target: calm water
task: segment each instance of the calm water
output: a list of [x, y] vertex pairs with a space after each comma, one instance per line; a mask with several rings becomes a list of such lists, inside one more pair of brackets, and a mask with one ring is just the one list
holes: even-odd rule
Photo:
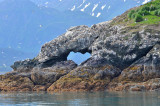
[[63, 93], [55, 93], [51, 94], [45, 93], [35, 93], [31, 92], [33, 93], [0, 93], [0, 105], [7, 106], [16, 106], [14, 105], [21, 106], [26, 106], [30, 105], [39, 106], [47, 106], [51, 105], [58, 106], [99, 106], [141, 106], [160, 106], [160, 92], [132, 92], [128, 93], [122, 92], [89, 92], [73, 93], [69, 92]]

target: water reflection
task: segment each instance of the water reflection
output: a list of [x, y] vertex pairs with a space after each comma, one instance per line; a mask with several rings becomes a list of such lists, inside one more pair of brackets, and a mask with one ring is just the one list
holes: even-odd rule
[[79, 106], [91, 106], [89, 105], [96, 106], [117, 106], [115, 105], [122, 106], [160, 106], [160, 99], [159, 92], [75, 92], [54, 93], [49, 93], [43, 92], [39, 93], [33, 92], [30, 92], [26, 93], [0, 93], [0, 105], [39, 105], [43, 106], [48, 105], [52, 105]]

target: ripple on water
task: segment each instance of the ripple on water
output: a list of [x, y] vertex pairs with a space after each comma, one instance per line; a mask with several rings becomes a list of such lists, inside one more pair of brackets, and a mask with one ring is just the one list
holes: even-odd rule
[[160, 95], [159, 97], [160, 92], [73, 92], [55, 93], [51, 94], [44, 92], [39, 93], [33, 92], [29, 92], [27, 93], [0, 93], [0, 105], [5, 105], [10, 106], [15, 105], [19, 106], [24, 105], [36, 105], [40, 106], [51, 105], [58, 105], [77, 106], [90, 106], [88, 105], [97, 106], [116, 106], [114, 105], [123, 106], [160, 106]]

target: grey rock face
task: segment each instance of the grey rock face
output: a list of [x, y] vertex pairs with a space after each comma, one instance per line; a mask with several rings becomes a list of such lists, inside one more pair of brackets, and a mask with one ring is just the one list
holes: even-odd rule
[[14, 71], [19, 72], [27, 72], [32, 70], [32, 68], [36, 66], [38, 62], [30, 59], [29, 59], [22, 61], [18, 61], [14, 63], [15, 64], [10, 67], [12, 67]]
[[[97, 57], [103, 57], [112, 64], [122, 69], [126, 68], [127, 67], [131, 64], [136, 60], [142, 57], [150, 51], [155, 44], [157, 44], [158, 41], [159, 43], [159, 38], [155, 34], [150, 32], [146, 30], [142, 30], [141, 32], [134, 32], [122, 35], [120, 32], [122, 29], [119, 29], [120, 31], [116, 31], [118, 32], [114, 35], [108, 37], [107, 38], [105, 34], [101, 37], [100, 37], [96, 40], [92, 46], [93, 49], [94, 47], [93, 53], [92, 51], [92, 56]], [[153, 29], [152, 31], [154, 31]]]
[[82, 52], [80, 53], [91, 52], [88, 49], [89, 47], [94, 41], [98, 35], [95, 34], [89, 27], [85, 26], [77, 26], [79, 27], [74, 27], [69, 29], [66, 33], [62, 35], [50, 42], [43, 45], [40, 53], [36, 59], [40, 62], [45, 62], [51, 60], [52, 58], [54, 62], [54, 58], [58, 58], [55, 60], [64, 60], [64, 62], [67, 58], [67, 57], [71, 51], [76, 52]]
[[[141, 28], [137, 31], [132, 31], [128, 30], [128, 33], [126, 28], [122, 26], [111, 26], [111, 22], [106, 22], [95, 25], [94, 25], [90, 28], [86, 26], [82, 26], [74, 27], [70, 29], [64, 34], [50, 42], [43, 45], [41, 51], [37, 57], [36, 56], [36, 60], [43, 64], [48, 63], [51, 65], [58, 61], [66, 61], [68, 54], [73, 51], [74, 52], [79, 52], [84, 53], [89, 52], [93, 56], [84, 63], [94, 63], [94, 60], [105, 60], [105, 63], [110, 64], [117, 67], [121, 69], [123, 69], [127, 67], [137, 60], [145, 55], [159, 42], [160, 42], [160, 36], [159, 38], [160, 31], [158, 30], [154, 30], [153, 28], [149, 28], [145, 27]], [[124, 30], [126, 31], [124, 34]]]
[[101, 67], [86, 66], [80, 66], [76, 68], [72, 71], [70, 73], [71, 76], [73, 76], [81, 78], [92, 79], [93, 76], [93, 79], [97, 80], [100, 79], [100, 80], [107, 79], [113, 79], [113, 78], [118, 76], [119, 74], [120, 76], [121, 70], [111, 65], [106, 64], [106, 65], [101, 66], [103, 65], [99, 66]]
[[[121, 77], [125, 79], [127, 76], [128, 80], [135, 81], [145, 81], [149, 79], [158, 78], [160, 78], [160, 45], [158, 44], [154, 46], [148, 54], [147, 52], [147, 55], [138, 60], [128, 68], [123, 71], [121, 75], [123, 76]], [[137, 80], [137, 76], [139, 77]]]
[[[30, 76], [32, 80], [35, 84], [40, 84], [53, 83], [62, 76], [68, 73], [78, 77], [90, 77], [90, 74], [95, 79], [111, 78], [111, 79], [120, 75], [131, 79], [144, 80], [152, 78], [152, 74], [156, 78], [160, 76], [159, 71], [160, 71], [159, 66], [160, 66], [159, 61], [160, 57], [158, 53], [159, 49], [160, 39], [160, 30], [153, 27], [145, 26], [139, 27], [134, 29], [131, 27], [120, 26], [116, 25], [112, 25], [112, 21], [109, 21], [94, 25], [90, 28], [86, 26], [79, 26], [71, 28], [64, 34], [53, 40], [47, 43], [42, 46], [41, 51], [38, 55], [34, 60], [28, 60], [17, 62], [12, 66], [15, 71], [20, 72], [30, 72]], [[76, 64], [68, 61], [67, 62], [67, 57], [71, 51], [76, 52], [86, 53], [87, 52], [91, 53], [91, 57], [87, 60], [82, 63], [75, 70]], [[141, 68], [136, 68], [134, 72], [124, 70], [132, 64]], [[111, 67], [101, 68], [105, 66], [112, 66]], [[142, 75], [138, 79], [137, 75]], [[61, 74], [61, 69], [63, 71]]]

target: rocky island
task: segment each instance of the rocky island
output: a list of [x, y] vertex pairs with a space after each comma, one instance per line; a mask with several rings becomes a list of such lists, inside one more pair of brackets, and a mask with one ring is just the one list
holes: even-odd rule
[[[141, 91], [156, 90], [160, 89], [160, 0], [152, 0], [152, 1], [142, 6], [133, 8], [127, 11], [123, 14], [117, 17], [110, 21], [104, 22], [94, 25], [90, 27], [84, 25], [70, 28], [66, 33], [51, 41], [43, 45], [39, 54], [34, 59], [30, 59], [22, 61], [17, 61], [12, 65], [13, 71], [0, 76], [0, 91], [51, 91], [55, 92], [60, 91], [102, 91], [106, 90], [111, 91]], [[68, 56], [70, 52], [90, 53], [91, 57], [79, 65], [71, 60], [67, 60], [67, 56]]]

